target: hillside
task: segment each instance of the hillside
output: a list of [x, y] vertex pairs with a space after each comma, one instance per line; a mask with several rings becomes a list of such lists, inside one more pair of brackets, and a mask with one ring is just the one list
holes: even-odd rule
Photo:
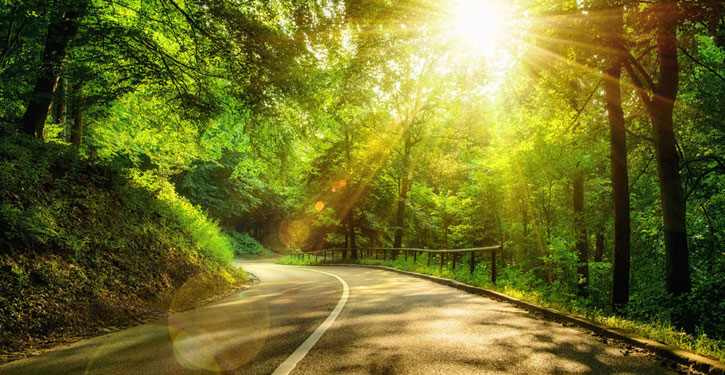
[[109, 325], [122, 325], [131, 320], [150, 313], [183, 310], [202, 300], [240, 285], [246, 281], [246, 275], [231, 266], [232, 250], [230, 239], [220, 232], [219, 228], [185, 200], [177, 196], [170, 185], [148, 173], [128, 172], [98, 159], [92, 160], [76, 148], [19, 137], [0, 137], [0, 270], [0, 348], [6, 351], [24, 349], [57, 339], [90, 335]]

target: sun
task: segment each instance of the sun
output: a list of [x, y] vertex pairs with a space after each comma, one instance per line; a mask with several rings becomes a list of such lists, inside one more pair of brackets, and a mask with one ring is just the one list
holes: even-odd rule
[[452, 12], [450, 21], [452, 34], [463, 43], [463, 45], [473, 51], [490, 57], [496, 54], [496, 50], [502, 48], [502, 44], [508, 32], [509, 20], [501, 5], [502, 2], [495, 2], [492, 0], [459, 0], [456, 3]]

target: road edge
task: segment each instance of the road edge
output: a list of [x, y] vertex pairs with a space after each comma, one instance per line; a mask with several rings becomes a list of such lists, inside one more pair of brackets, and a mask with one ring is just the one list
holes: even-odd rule
[[588, 329], [604, 337], [625, 342], [630, 345], [646, 349], [663, 357], [693, 368], [706, 374], [725, 375], [725, 364], [709, 358], [630, 333], [583, 318], [521, 300], [495, 291], [467, 284], [454, 280], [402, 270], [386, 266], [346, 264], [313, 265], [311, 266], [342, 266], [381, 269], [431, 281], [477, 295], [508, 303], [520, 308], [540, 314]]
[[303, 343], [299, 345], [295, 351], [276, 368], [272, 375], [287, 375], [294, 370], [299, 362], [303, 360], [309, 352], [335, 321], [344, 308], [349, 298], [350, 290], [349, 284], [340, 276], [332, 273], [316, 270], [308, 270], [331, 276], [339, 281], [343, 288], [340, 299], [331, 313], [327, 317]]

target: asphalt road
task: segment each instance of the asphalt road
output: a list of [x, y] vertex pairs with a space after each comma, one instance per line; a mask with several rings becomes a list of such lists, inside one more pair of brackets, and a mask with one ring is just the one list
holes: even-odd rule
[[[293, 353], [300, 358], [290, 374], [672, 374], [656, 360], [611, 344], [606, 344], [583, 330], [543, 319], [508, 305], [427, 281], [386, 271], [354, 267], [296, 267], [259, 263], [247, 263], [242, 266], [262, 281], [256, 286], [204, 307], [141, 326], [84, 341], [33, 357], [0, 366], [0, 374], [271, 374], [281, 366]], [[307, 352], [298, 348], [312, 336], [321, 336]], [[344, 282], [349, 285], [349, 300], [341, 302]], [[337, 307], [339, 314], [333, 322], [331, 314]], [[340, 276], [341, 281], [324, 272]]]

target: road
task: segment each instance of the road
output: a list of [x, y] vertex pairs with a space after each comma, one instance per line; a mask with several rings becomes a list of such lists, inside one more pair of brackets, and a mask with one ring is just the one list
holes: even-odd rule
[[[287, 373], [280, 366], [294, 353], [299, 360], [289, 373], [300, 374], [675, 374], [651, 358], [626, 352], [616, 345], [606, 344], [581, 329], [542, 319], [512, 306], [427, 281], [387, 271], [356, 267], [297, 267], [260, 263], [245, 263], [242, 267], [261, 279], [258, 285], [209, 305], [162, 320], [81, 342], [33, 357], [0, 366], [0, 374], [256, 374]], [[300, 346], [316, 332], [322, 335], [307, 352]], [[341, 302], [344, 282], [349, 286], [349, 299]], [[339, 316], [329, 316], [337, 309]]]

